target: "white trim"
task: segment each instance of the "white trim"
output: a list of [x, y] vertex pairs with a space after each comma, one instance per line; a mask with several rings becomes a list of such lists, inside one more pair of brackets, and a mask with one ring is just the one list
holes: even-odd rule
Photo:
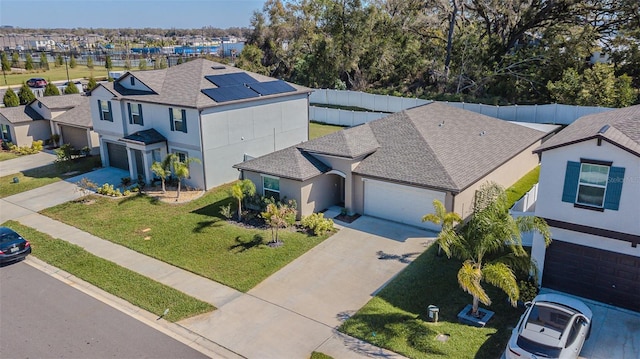
[[346, 174], [341, 171], [335, 170], [333, 170], [333, 169], [326, 173], [328, 175], [332, 174], [337, 175], [341, 177], [346, 179]]

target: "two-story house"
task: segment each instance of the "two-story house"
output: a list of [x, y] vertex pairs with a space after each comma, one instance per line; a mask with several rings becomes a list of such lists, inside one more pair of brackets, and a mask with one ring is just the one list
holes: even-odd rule
[[159, 70], [128, 72], [113, 82], [101, 84], [91, 92], [91, 110], [94, 128], [100, 137], [100, 148], [103, 164], [128, 170], [132, 178], [141, 178], [148, 182], [155, 179], [151, 169], [152, 162], [161, 161], [168, 153], [176, 153], [183, 161], [191, 157], [198, 160], [190, 163], [190, 177], [185, 184], [197, 188], [207, 189], [239, 179], [239, 171], [231, 166], [248, 158], [260, 156], [307, 140], [309, 120], [308, 100], [310, 89], [203, 59], [197, 59], [177, 66]]
[[551, 227], [553, 242], [546, 250], [539, 237], [535, 237], [531, 254], [541, 270], [540, 277], [542, 286], [633, 310], [640, 311], [640, 213], [640, 105], [602, 113], [585, 116], [577, 120], [534, 151], [541, 155], [541, 167], [535, 215], [545, 219]]

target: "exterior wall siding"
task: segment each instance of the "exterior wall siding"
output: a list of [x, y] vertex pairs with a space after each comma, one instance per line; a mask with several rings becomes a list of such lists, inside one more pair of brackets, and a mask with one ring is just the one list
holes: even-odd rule
[[464, 218], [468, 217], [472, 212], [473, 199], [476, 191], [485, 183], [491, 181], [497, 183], [506, 188], [512, 185], [528, 172], [535, 168], [538, 164], [538, 155], [531, 153], [535, 148], [539, 147], [540, 142], [538, 141], [499, 167], [492, 171], [487, 175], [476, 182], [472, 185], [455, 196], [453, 200], [453, 211], [459, 214]]
[[51, 138], [51, 129], [47, 120], [39, 120], [21, 124], [11, 125], [9, 126], [13, 128], [12, 135], [12, 142], [18, 146], [31, 146], [32, 142], [38, 140], [45, 140]]
[[340, 202], [340, 189], [339, 184], [340, 176], [333, 174], [323, 174], [323, 175], [310, 179], [302, 183], [301, 194], [301, 200], [298, 201], [299, 215], [302, 216], [306, 216], [315, 212], [319, 212]]

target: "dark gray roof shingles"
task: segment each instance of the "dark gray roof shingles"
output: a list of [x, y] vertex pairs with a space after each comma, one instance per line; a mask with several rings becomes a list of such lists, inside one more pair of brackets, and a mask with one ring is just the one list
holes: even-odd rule
[[234, 168], [286, 178], [302, 181], [309, 179], [327, 172], [330, 168], [312, 155], [293, 146], [269, 154], [234, 165]]
[[7, 121], [13, 124], [25, 123], [36, 120], [43, 120], [44, 118], [34, 110], [28, 106], [21, 105], [16, 107], [8, 107], [0, 108], [0, 115], [7, 119]]
[[164, 136], [154, 129], [150, 129], [139, 131], [122, 138], [122, 141], [126, 142], [130, 142], [148, 145], [156, 143], [164, 142], [167, 140]]
[[93, 127], [89, 98], [83, 95], [82, 101], [74, 107], [70, 109], [53, 119], [52, 121], [64, 124], [71, 125], [78, 127], [88, 128], [92, 129]]
[[322, 137], [311, 140], [298, 145], [298, 148], [311, 152], [342, 157], [352, 158], [356, 158], [373, 152], [380, 147], [376, 138], [370, 127], [366, 125], [362, 125], [335, 132]]

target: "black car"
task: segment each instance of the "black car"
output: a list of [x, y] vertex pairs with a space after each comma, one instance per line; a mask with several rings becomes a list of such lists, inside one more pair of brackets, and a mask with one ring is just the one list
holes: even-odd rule
[[0, 263], [4, 263], [23, 259], [32, 251], [30, 243], [10, 228], [4, 227], [0, 227]]

